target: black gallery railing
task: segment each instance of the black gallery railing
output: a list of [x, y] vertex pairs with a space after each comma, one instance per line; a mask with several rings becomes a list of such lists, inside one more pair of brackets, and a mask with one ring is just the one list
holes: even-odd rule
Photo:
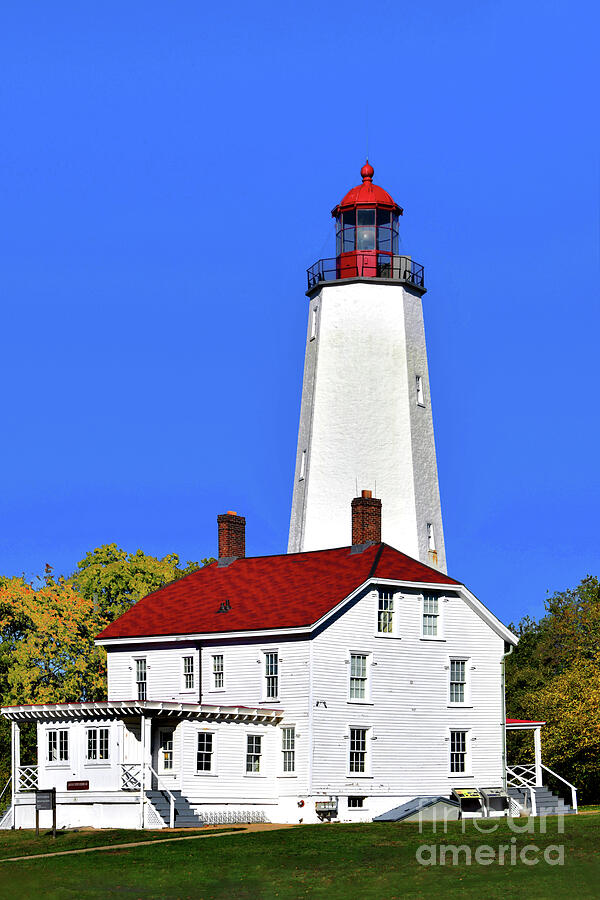
[[320, 283], [359, 277], [389, 279], [411, 284], [424, 289], [424, 267], [407, 256], [383, 256], [370, 253], [356, 253], [343, 256], [319, 260], [307, 270], [308, 288], [310, 290]]

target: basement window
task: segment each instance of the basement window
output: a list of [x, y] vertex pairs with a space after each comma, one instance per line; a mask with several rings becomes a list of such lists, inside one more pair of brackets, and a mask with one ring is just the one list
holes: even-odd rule
[[348, 809], [361, 809], [364, 807], [364, 803], [365, 797], [357, 796], [348, 796]]

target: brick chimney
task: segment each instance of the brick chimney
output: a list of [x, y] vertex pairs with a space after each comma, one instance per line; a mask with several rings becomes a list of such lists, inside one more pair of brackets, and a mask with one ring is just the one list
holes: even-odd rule
[[218, 515], [217, 519], [218, 525], [218, 553], [219, 559], [226, 559], [231, 560], [245, 557], [245, 529], [246, 521], [245, 517], [239, 515], [234, 511], [228, 511], [227, 513]]
[[377, 543], [381, 542], [381, 519], [382, 503], [380, 499], [373, 498], [371, 490], [362, 490], [361, 496], [353, 499], [351, 504], [352, 510], [352, 545], [359, 545], [371, 542]]

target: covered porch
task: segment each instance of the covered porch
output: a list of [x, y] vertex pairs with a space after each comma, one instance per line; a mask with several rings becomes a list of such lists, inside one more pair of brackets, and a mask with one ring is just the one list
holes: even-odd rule
[[[524, 809], [534, 815], [557, 814], [573, 812], [577, 814], [577, 788], [542, 762], [542, 743], [541, 730], [546, 723], [542, 721], [515, 719], [506, 718], [506, 732], [526, 732], [532, 736], [533, 759], [516, 763], [506, 764], [507, 788], [510, 795], [523, 805]], [[547, 786], [549, 782], [559, 790], [555, 795]], [[565, 795], [570, 803], [564, 800]]]
[[[0, 828], [30, 827], [35, 805], [35, 790], [54, 788], [63, 820], [71, 825], [97, 823], [97, 827], [116, 827], [157, 828], [204, 824], [195, 814], [182, 791], [186, 769], [195, 753], [184, 754], [185, 722], [196, 722], [198, 727], [216, 728], [219, 723], [260, 725], [277, 723], [281, 715], [279, 710], [169, 702], [135, 701], [99, 701], [92, 702], [6, 707], [0, 711], [11, 723], [11, 775], [0, 796]], [[37, 763], [25, 765], [21, 764], [21, 730], [25, 724], [35, 724], [37, 735]]]

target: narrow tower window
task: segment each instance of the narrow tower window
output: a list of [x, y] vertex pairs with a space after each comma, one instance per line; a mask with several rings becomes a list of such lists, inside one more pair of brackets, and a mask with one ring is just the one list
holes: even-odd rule
[[416, 385], [417, 403], [420, 407], [425, 405], [424, 398], [423, 384], [423, 380], [422, 376], [418, 375], [416, 377]]
[[301, 456], [300, 465], [299, 480], [305, 479], [306, 467], [306, 459], [307, 451], [303, 449]]
[[314, 307], [312, 310], [311, 317], [310, 340], [312, 340], [316, 338], [318, 323], [318, 307]]
[[432, 551], [436, 550], [435, 540], [435, 536], [434, 527], [432, 523], [427, 523], [427, 544], [428, 550]]

